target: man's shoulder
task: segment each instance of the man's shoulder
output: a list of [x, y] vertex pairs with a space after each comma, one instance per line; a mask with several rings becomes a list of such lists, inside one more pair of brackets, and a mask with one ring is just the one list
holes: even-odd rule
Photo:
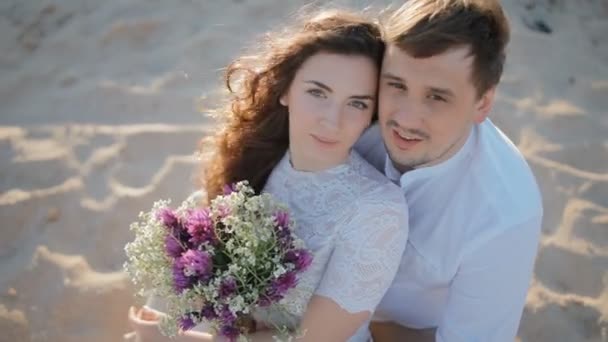
[[[495, 126], [489, 119], [478, 126], [478, 142], [476, 148], [476, 153], [473, 154], [467, 180], [463, 185], [463, 189], [473, 190], [478, 204], [474, 214], [480, 218], [479, 222], [485, 225], [492, 225], [498, 230], [504, 230], [518, 225], [526, 221], [542, 216], [542, 199], [538, 185], [531, 169], [524, 157], [510, 139]], [[478, 227], [478, 229], [489, 229], [486, 227]]]
[[499, 200], [501, 204], [513, 207], [531, 207], [535, 210], [541, 208], [541, 194], [535, 177], [529, 165], [520, 151], [506, 135], [489, 120], [479, 126], [480, 138], [480, 153], [474, 158], [477, 175], [477, 179], [482, 187], [487, 192], [486, 196]]

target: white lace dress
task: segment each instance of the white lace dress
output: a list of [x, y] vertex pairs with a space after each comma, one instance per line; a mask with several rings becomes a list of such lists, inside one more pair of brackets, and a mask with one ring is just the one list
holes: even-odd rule
[[[346, 163], [325, 171], [313, 173], [296, 171], [291, 164], [287, 153], [270, 175], [264, 190], [288, 206], [296, 222], [296, 234], [306, 243], [306, 247], [313, 252], [313, 263], [300, 278], [297, 287], [282, 301], [292, 317], [269, 310], [256, 313], [256, 318], [281, 324], [296, 325], [306, 309], [306, 305], [313, 294], [329, 298], [350, 313], [366, 311], [372, 313], [389, 287], [397, 271], [408, 235], [408, 212], [404, 196], [399, 187], [393, 184], [354, 151]], [[369, 341], [368, 321], [348, 341]]]
[[[400, 188], [393, 184], [353, 150], [346, 163], [322, 172], [301, 172], [292, 168], [288, 152], [273, 171], [267, 182], [264, 190], [289, 207], [291, 216], [296, 220], [296, 233], [313, 253], [313, 262], [306, 272], [300, 276], [297, 287], [289, 292], [282, 302], [284, 310], [278, 311], [271, 308], [254, 312], [255, 319], [269, 323], [297, 327], [309, 301], [313, 294], [329, 298], [350, 313], [366, 311], [372, 313], [391, 284], [399, 266], [408, 236], [408, 212], [404, 196]], [[366, 341], [370, 338], [367, 320], [348, 341]], [[146, 305], [153, 310], [163, 311], [164, 304], [161, 298], [150, 296]], [[200, 324], [194, 330], [207, 331], [206, 324]], [[200, 191], [192, 196], [205, 196]]]

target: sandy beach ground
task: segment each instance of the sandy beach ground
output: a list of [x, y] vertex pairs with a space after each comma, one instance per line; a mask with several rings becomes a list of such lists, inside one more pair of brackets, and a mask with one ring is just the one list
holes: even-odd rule
[[[2, 0], [0, 10], [0, 341], [117, 341], [128, 329], [125, 318], [129, 306], [135, 303], [129, 282], [122, 270], [125, 243], [133, 237], [127, 227], [140, 210], [146, 210], [158, 198], [182, 199], [193, 190], [193, 174], [197, 161], [194, 153], [198, 140], [214, 128], [203, 112], [216, 102], [221, 68], [255, 37], [287, 20], [306, 1], [111, 0], [56, 0], [34, 1]], [[506, 70], [492, 118], [520, 148], [537, 176], [544, 198], [545, 216], [541, 246], [518, 338], [522, 341], [608, 341], [608, 1], [513, 1], [504, 1], [514, 30]], [[367, 1], [340, 2], [360, 6]]]

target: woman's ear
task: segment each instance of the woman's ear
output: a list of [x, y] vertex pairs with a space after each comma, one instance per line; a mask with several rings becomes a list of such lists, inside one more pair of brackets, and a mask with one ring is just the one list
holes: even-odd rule
[[279, 100], [280, 104], [286, 107], [287, 107], [287, 93], [286, 93], [282, 95]]

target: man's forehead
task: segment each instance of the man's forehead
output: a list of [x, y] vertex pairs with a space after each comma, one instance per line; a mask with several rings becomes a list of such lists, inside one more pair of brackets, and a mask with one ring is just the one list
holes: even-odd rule
[[383, 64], [383, 72], [403, 78], [414, 77], [419, 76], [446, 82], [462, 80], [470, 80], [471, 71], [472, 69], [473, 57], [467, 47], [459, 47], [450, 49], [440, 54], [425, 58], [415, 58], [394, 44], [390, 44], [387, 48]]

